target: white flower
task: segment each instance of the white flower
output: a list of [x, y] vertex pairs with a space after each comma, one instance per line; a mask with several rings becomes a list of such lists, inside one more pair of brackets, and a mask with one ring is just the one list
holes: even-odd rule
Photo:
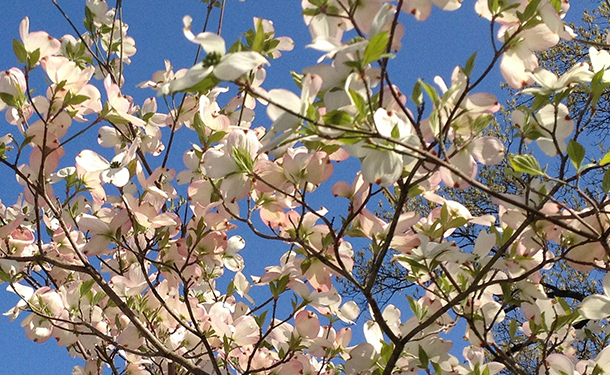
[[188, 70], [181, 76], [170, 82], [163, 85], [159, 91], [163, 95], [192, 88], [212, 74], [218, 79], [222, 81], [233, 81], [249, 71], [261, 65], [269, 63], [262, 55], [257, 52], [250, 51], [226, 53], [226, 47], [224, 39], [220, 36], [214, 33], [206, 32], [201, 33], [195, 36], [191, 30], [192, 17], [188, 16], [183, 17], [184, 29], [184, 33], [187, 39], [194, 43], [199, 44], [207, 54], [206, 57], [202, 63], [197, 64]]

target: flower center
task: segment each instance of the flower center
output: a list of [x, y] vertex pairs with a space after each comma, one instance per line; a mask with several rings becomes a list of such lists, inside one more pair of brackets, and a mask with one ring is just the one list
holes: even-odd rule
[[216, 52], [212, 52], [208, 54], [207, 54], [205, 58], [203, 59], [202, 63], [204, 67], [208, 67], [216, 65], [221, 61], [222, 57], [221, 53]]

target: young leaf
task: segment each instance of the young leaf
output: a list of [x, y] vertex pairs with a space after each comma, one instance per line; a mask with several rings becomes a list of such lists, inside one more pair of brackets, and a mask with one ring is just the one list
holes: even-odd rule
[[470, 77], [472, 73], [474, 67], [477, 54], [476, 50], [469, 58], [467, 61], [465, 66], [462, 70], [467, 77]]
[[387, 31], [385, 31], [377, 34], [371, 39], [365, 49], [363, 58], [362, 63], [363, 67], [364, 67], [382, 57], [386, 50], [389, 39], [389, 35]]
[[603, 166], [610, 163], [610, 152], [608, 152], [601, 160], [599, 163], [600, 166]]
[[95, 283], [95, 280], [90, 280], [83, 282], [78, 285], [78, 294], [81, 298], [89, 292]]
[[585, 151], [584, 147], [574, 140], [570, 140], [567, 148], [568, 156], [571, 161], [578, 171], [582, 165], [585, 155]]
[[19, 62], [23, 63], [27, 63], [28, 61], [27, 52], [22, 42], [16, 39], [13, 39], [13, 50]]
[[610, 193], [610, 169], [604, 173], [604, 176], [602, 182], [602, 188], [605, 193]]
[[542, 171], [538, 161], [531, 155], [510, 155], [509, 160], [510, 164], [513, 169], [518, 172], [525, 173], [535, 176], [539, 176], [544, 175], [544, 172]]

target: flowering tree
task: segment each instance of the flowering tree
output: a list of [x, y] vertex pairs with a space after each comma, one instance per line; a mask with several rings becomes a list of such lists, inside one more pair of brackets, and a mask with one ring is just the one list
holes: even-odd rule
[[[0, 279], [21, 301], [6, 314], [13, 320], [22, 314], [26, 337], [41, 343], [53, 337], [72, 354], [87, 361], [74, 374], [355, 374], [495, 374], [501, 371], [527, 375], [513, 354], [533, 341], [544, 348], [536, 370], [543, 374], [599, 374], [610, 371], [610, 351], [600, 339], [596, 355], [582, 358], [576, 350], [580, 339], [602, 337], [610, 311], [610, 277], [604, 278], [604, 294], [593, 294], [576, 301], [544, 288], [544, 273], [564, 264], [581, 271], [608, 269], [610, 222], [606, 206], [610, 183], [610, 156], [583, 146], [584, 114], [593, 111], [610, 81], [610, 54], [602, 48], [590, 48], [587, 58], [560, 76], [539, 67], [537, 53], [575, 36], [561, 21], [569, 6], [566, 0], [477, 0], [474, 11], [491, 22], [493, 58], [481, 75], [474, 76], [475, 55], [454, 69], [450, 81], [437, 77], [433, 86], [419, 79], [410, 88], [410, 103], [391, 78], [392, 57], [401, 47], [405, 16], [425, 22], [434, 5], [449, 12], [460, 7], [460, 0], [302, 0], [303, 18], [312, 35], [311, 48], [321, 54], [319, 64], [292, 75], [300, 92], [265, 86], [265, 67], [293, 47], [292, 39], [276, 36], [272, 21], [255, 18], [251, 30], [229, 47], [219, 33], [192, 31], [193, 18], [185, 15], [183, 33], [205, 56], [193, 66], [174, 71], [170, 63], [139, 86], [157, 93], [139, 105], [124, 93], [123, 67], [137, 50], [118, 9], [110, 9], [103, 0], [86, 0], [84, 32], [56, 39], [42, 31], [30, 32], [28, 18], [23, 20], [13, 49], [20, 66], [4, 71], [0, 80], [0, 105], [13, 129], [0, 137], [1, 163], [15, 174], [24, 191], [16, 203], [0, 207]], [[494, 95], [476, 91], [497, 63], [507, 84], [534, 99], [512, 113], [512, 126], [505, 134], [518, 134], [509, 148], [487, 131], [500, 107]], [[374, 291], [385, 261], [406, 269], [410, 286], [405, 303], [384, 304]], [[250, 250], [243, 237], [259, 237], [261, 242], [287, 250], [280, 259], [269, 259], [265, 273], [251, 277], [245, 261]], [[471, 188], [492, 199], [498, 214], [474, 215], [446, 191]], [[481, 167], [513, 175], [521, 187], [518, 194], [501, 194], [476, 177]], [[515, 310], [525, 318], [524, 324], [509, 323], [508, 335], [518, 344], [507, 350], [496, 343], [493, 329]], [[369, 269], [364, 279], [353, 276], [354, 248], [369, 246]], [[589, 100], [579, 113], [571, 113], [565, 103], [575, 89], [589, 93]], [[191, 134], [192, 146], [174, 166], [170, 161], [181, 133]], [[70, 150], [75, 140], [96, 129], [100, 148]], [[361, 166], [346, 182], [337, 177], [337, 163], [352, 158]], [[361, 312], [356, 302], [343, 298], [337, 280], [356, 289], [368, 308]], [[458, 329], [468, 341], [456, 350], [446, 334]], [[470, 244], [458, 242], [453, 234], [466, 227], [473, 233]], [[206, 1], [208, 16], [217, 9], [222, 23], [224, 2]], [[38, 73], [49, 83], [35, 94], [31, 83]], [[380, 203], [392, 208], [385, 220], [371, 211]], [[324, 194], [344, 203], [319, 207]], [[426, 208], [411, 209], [410, 200], [427, 202]], [[168, 108], [159, 110], [160, 97]]]

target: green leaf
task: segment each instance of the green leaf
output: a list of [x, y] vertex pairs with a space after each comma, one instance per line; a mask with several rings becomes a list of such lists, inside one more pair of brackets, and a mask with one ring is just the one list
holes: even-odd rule
[[242, 147], [233, 147], [232, 151], [232, 155], [240, 171], [245, 172], [249, 172], [253, 171], [254, 167], [254, 161], [247, 150]]
[[420, 344], [418, 350], [418, 355], [420, 362], [421, 368], [425, 369], [428, 368], [429, 364], [429, 358], [426, 352]]
[[68, 106], [81, 104], [82, 103], [91, 98], [85, 95], [74, 95], [69, 92], [66, 95], [64, 99], [64, 105]]
[[574, 140], [570, 140], [567, 148], [568, 156], [571, 161], [578, 171], [580, 169], [585, 156], [585, 151], [584, 147]]
[[415, 84], [413, 88], [411, 98], [415, 105], [418, 107], [422, 106], [423, 102], [423, 98], [422, 87], [420, 81], [418, 80]]
[[535, 176], [540, 176], [545, 175], [541, 168], [538, 161], [531, 155], [510, 155], [509, 160], [510, 164], [513, 169], [518, 172], [525, 173]]
[[488, 0], [488, 7], [492, 15], [496, 15], [499, 12], [500, 8], [499, 4], [499, 0]]
[[100, 291], [96, 293], [90, 303], [93, 306], [97, 305], [103, 299], [106, 297], [106, 293], [104, 291]]
[[600, 166], [603, 166], [610, 163], [610, 152], [608, 152], [601, 160], [599, 163]]
[[13, 51], [19, 62], [24, 63], [28, 63], [28, 54], [22, 42], [16, 39], [13, 39]]
[[367, 108], [366, 103], [363, 97], [356, 91], [352, 89], [349, 89], [349, 94], [354, 104], [358, 110], [360, 116], [365, 117], [367, 112]]
[[18, 107], [16, 98], [10, 94], [2, 92], [0, 92], [0, 99], [9, 106], [14, 108]]
[[309, 16], [315, 16], [321, 13], [320, 9], [318, 8], [307, 8], [302, 11], [302, 15]]
[[323, 116], [323, 120], [325, 124], [336, 125], [344, 125], [353, 124], [353, 119], [347, 112], [339, 110], [334, 110], [327, 113]]
[[95, 283], [95, 280], [91, 279], [93, 280], [90, 280], [80, 283], [78, 287], [78, 294], [80, 298], [81, 298], [87, 294], [92, 288]]
[[264, 32], [261, 19], [259, 19], [257, 23], [256, 28], [254, 39], [252, 43], [251, 50], [257, 52], [263, 52], [263, 47], [265, 39], [265, 32]]
[[209, 136], [207, 140], [208, 144], [210, 144], [210, 145], [218, 142], [222, 140], [228, 133], [224, 131], [213, 131]]
[[309, 0], [309, 2], [313, 5], [320, 7], [327, 5], [328, 5], [328, 1], [326, 0]]
[[370, 40], [365, 49], [363, 58], [362, 63], [363, 67], [381, 58], [382, 55], [386, 52], [387, 46], [389, 39], [389, 33], [386, 31], [377, 34]]
[[254, 315], [255, 320], [257, 324], [260, 328], [262, 328], [266, 318], [267, 312], [268, 311], [264, 311], [259, 315]]
[[558, 12], [558, 14], [561, 10], [561, 0], [550, 0], [551, 5], [555, 8], [556, 12]]
[[536, 111], [540, 109], [550, 103], [549, 97], [546, 95], [538, 95], [536, 94], [534, 99], [530, 107], [531, 111]]
[[509, 337], [512, 339], [510, 340], [514, 339], [517, 331], [517, 321], [514, 319], [512, 319], [509, 324]]
[[477, 54], [477, 52], [474, 52], [469, 58], [467, 61], [465, 67], [461, 69], [467, 77], [470, 77], [472, 73], [474, 67]]
[[423, 80], [419, 79], [418, 82], [428, 95], [433, 102], [436, 107], [439, 107], [440, 100], [437, 92], [436, 89], [426, 83]]
[[531, 0], [531, 1], [526, 8], [523, 13], [517, 12], [517, 15], [522, 24], [523, 23], [524, 23], [531, 19], [535, 16], [538, 10], [538, 6], [540, 2], [540, 0]]
[[0, 284], [4, 282], [9, 282], [12, 280], [11, 275], [5, 272], [3, 272], [0, 268]]
[[85, 6], [85, 18], [83, 21], [83, 23], [87, 31], [93, 32], [95, 27], [93, 22], [94, 18], [93, 14], [89, 8]]
[[603, 177], [602, 184], [602, 189], [606, 194], [610, 193], [610, 169], [606, 171]]
[[483, 114], [479, 114], [474, 121], [470, 126], [472, 134], [477, 135], [481, 133], [484, 129], [488, 127], [490, 123], [494, 120], [495, 117], [491, 114], [487, 113], [488, 114], [484, 113]]
[[40, 59], [40, 49], [36, 49], [36, 50], [32, 52], [29, 54], [28, 63], [30, 67], [32, 67], [36, 65]]

